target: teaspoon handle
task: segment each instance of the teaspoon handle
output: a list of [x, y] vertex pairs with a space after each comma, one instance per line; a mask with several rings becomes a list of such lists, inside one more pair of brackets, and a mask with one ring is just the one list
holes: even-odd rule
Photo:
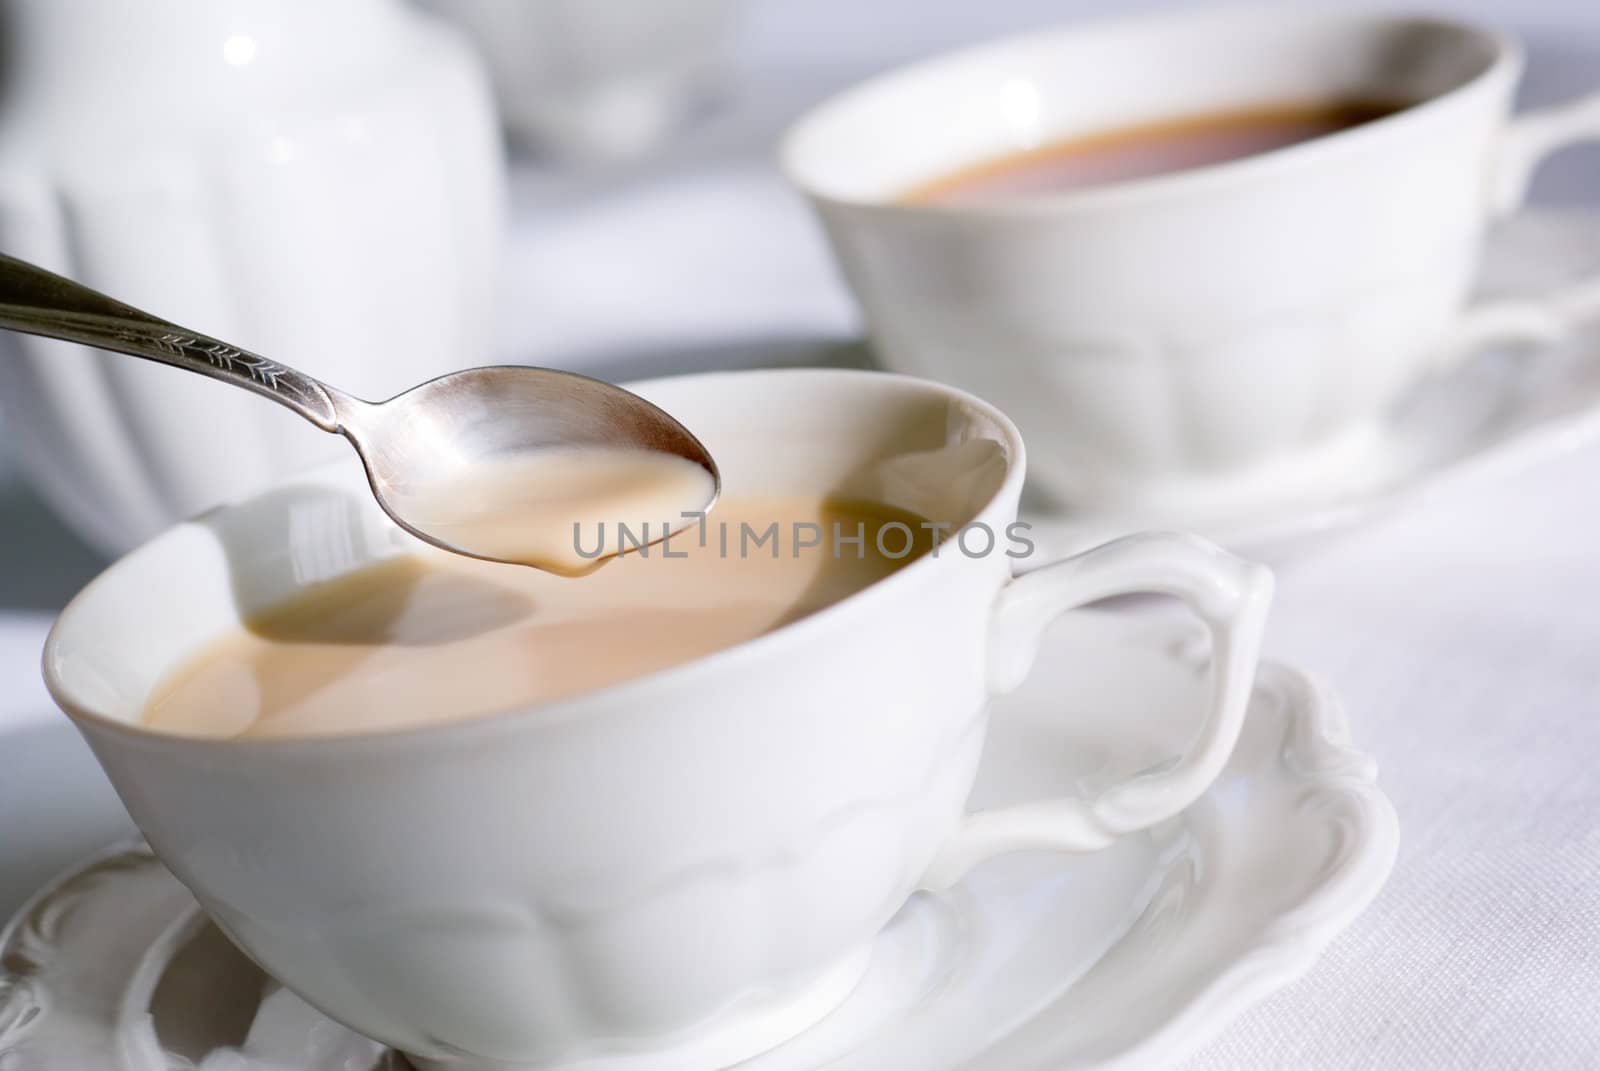
[[337, 432], [341, 426], [333, 391], [313, 378], [274, 361], [150, 315], [32, 264], [0, 254], [0, 328], [83, 344], [178, 367], [238, 386], [281, 403], [325, 430]]

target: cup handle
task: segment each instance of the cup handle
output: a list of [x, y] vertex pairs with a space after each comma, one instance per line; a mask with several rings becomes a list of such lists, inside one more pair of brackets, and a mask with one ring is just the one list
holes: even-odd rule
[[1176, 815], [1197, 799], [1220, 773], [1236, 743], [1249, 700], [1274, 582], [1267, 567], [1242, 560], [1201, 539], [1177, 534], [1149, 533], [1119, 539], [1014, 578], [1001, 592], [994, 608], [990, 634], [990, 691], [998, 695], [1019, 686], [1033, 664], [1043, 632], [1059, 615], [1084, 604], [1115, 595], [1157, 593], [1178, 597], [1205, 623], [1212, 637], [1213, 672], [1209, 712], [1191, 748], [1174, 762], [1136, 775], [1093, 798], [1061, 797], [969, 814], [922, 879], [923, 889], [947, 889], [978, 863], [998, 854], [1033, 849], [1074, 852], [1099, 851], [1119, 836], [1149, 827]]
[[[1559, 341], [1584, 320], [1600, 316], [1600, 277], [1591, 277], [1565, 285], [1543, 296], [1485, 303], [1468, 309], [1437, 350], [1437, 364], [1447, 365], [1473, 351], [1494, 344], [1548, 345]], [[1504, 218], [1522, 208], [1534, 172], [1550, 154], [1575, 143], [1600, 140], [1600, 92], [1558, 106], [1530, 112], [1511, 121], [1497, 152], [1491, 161], [1489, 207], [1492, 218]]]

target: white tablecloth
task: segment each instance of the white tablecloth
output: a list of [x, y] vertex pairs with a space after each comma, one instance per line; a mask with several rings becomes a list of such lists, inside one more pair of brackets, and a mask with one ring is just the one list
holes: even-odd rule
[[[1193, 1062], [1196, 1069], [1600, 1068], [1600, 658], [1600, 443], [1490, 481], [1463, 486], [1324, 542], [1282, 568], [1269, 649], [1330, 679], [1345, 698], [1358, 744], [1376, 754], [1404, 825], [1400, 859], [1386, 891], [1307, 978], [1250, 1013]], [[1109, 6], [1023, 0], [935, 4], [922, 0], [754, 2], [739, 38], [740, 74], [725, 108], [645, 168], [557, 178], [520, 164], [501, 334], [506, 356], [624, 376], [722, 366], [848, 359], [856, 318], [806, 212], [775, 177], [769, 144], [786, 119], [827, 90], [889, 63], [967, 39]], [[118, 827], [118, 808], [74, 735], [51, 718], [35, 662], [50, 614], [98, 565], [6, 474], [0, 464], [0, 734], [0, 837], [30, 837], [28, 864], [0, 876], [0, 913], [9, 911], [26, 889]], [[1529, 31], [1535, 57], [1527, 96], [1547, 101], [1600, 82], [1600, 4], [1474, 0], [1459, 10], [1500, 15]], [[1600, 192], [1600, 156], [1576, 153], [1539, 179], [1541, 198], [1571, 203]], [[69, 806], [50, 790], [75, 779], [86, 786]]]

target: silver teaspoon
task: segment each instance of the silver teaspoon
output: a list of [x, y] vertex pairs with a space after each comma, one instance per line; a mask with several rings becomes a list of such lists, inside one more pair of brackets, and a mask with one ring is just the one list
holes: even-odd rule
[[[469, 369], [442, 376], [380, 403], [357, 399], [290, 367], [145, 313], [29, 263], [0, 254], [0, 328], [90, 345], [196, 372], [270, 398], [328, 432], [341, 434], [355, 446], [379, 505], [400, 527], [445, 550], [475, 558], [532, 565], [569, 575], [587, 572], [631, 540], [631, 546], [647, 545], [696, 522], [714, 503], [721, 488], [717, 465], [696, 437], [662, 409], [620, 387], [577, 374], [532, 367], [500, 366]], [[604, 541], [603, 525], [631, 523], [628, 535]], [[579, 524], [596, 526], [580, 539]]]

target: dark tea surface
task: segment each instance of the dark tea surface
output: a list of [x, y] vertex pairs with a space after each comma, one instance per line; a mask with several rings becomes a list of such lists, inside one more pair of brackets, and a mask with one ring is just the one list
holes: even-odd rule
[[1403, 104], [1356, 100], [1293, 105], [1272, 105], [1176, 118], [1078, 136], [1022, 152], [987, 160], [916, 186], [903, 195], [903, 202], [917, 204], [959, 204], [1066, 191], [1212, 165], [1279, 149], [1371, 122], [1402, 110]]

